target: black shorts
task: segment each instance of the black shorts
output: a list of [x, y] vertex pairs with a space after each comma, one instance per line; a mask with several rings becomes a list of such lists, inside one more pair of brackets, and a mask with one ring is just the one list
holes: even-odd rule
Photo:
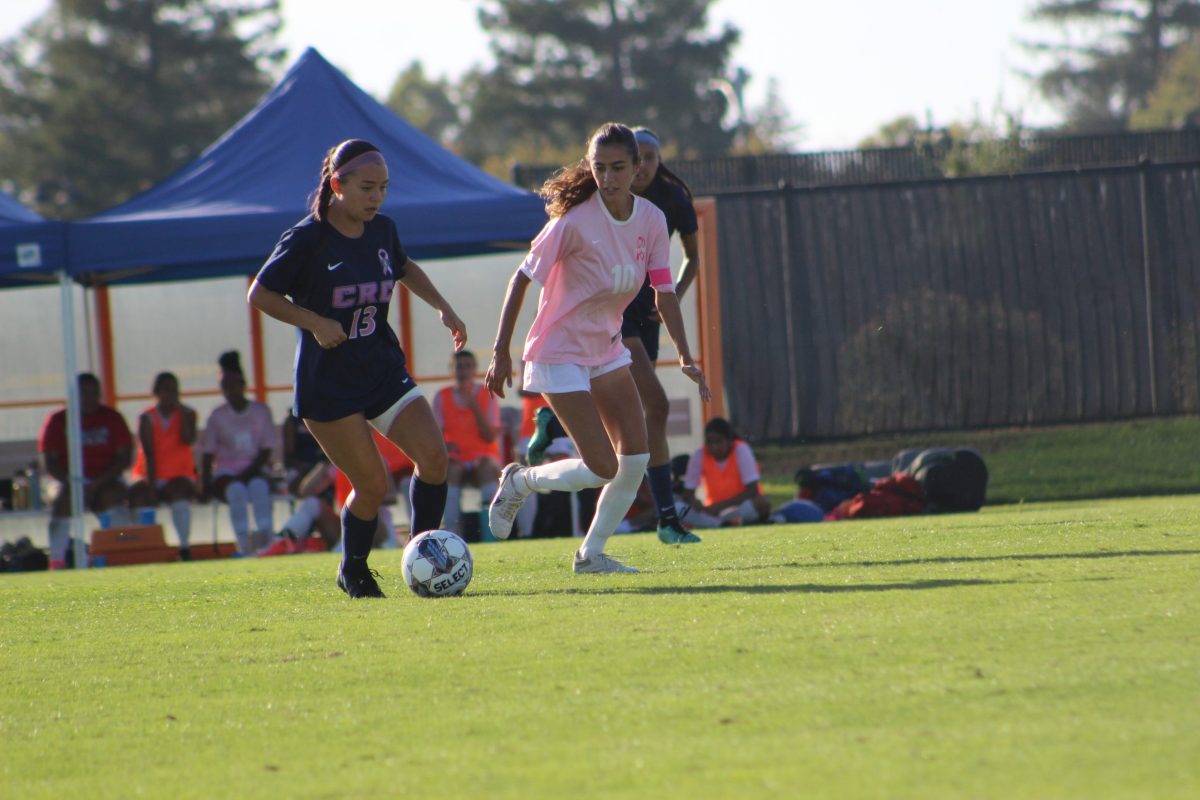
[[632, 338], [640, 338], [652, 364], [658, 360], [661, 323], [636, 315], [632, 315], [627, 311], [622, 322], [621, 334], [623, 339]]

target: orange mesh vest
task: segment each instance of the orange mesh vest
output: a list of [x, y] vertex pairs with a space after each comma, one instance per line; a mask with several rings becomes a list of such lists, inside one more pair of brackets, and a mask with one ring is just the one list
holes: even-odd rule
[[[454, 386], [441, 389], [437, 397], [442, 417], [444, 438], [448, 446], [450, 459], [458, 461], [470, 461], [487, 456], [499, 461], [499, 441], [487, 442], [480, 435], [474, 412], [467, 408], [459, 406], [454, 399]], [[486, 417], [491, 400], [487, 387], [481, 384], [476, 395], [476, 403]]]
[[702, 480], [707, 504], [711, 505], [730, 499], [743, 491], [745, 486], [739, 471], [735, 451], [741, 440], [735, 440], [728, 456], [722, 465], [706, 449], [702, 449]]
[[[181, 443], [182, 410], [177, 409], [165, 427], [156, 405], [148, 407], [145, 411], [149, 416], [152, 424], [152, 440], [156, 464], [156, 479], [160, 481], [181, 477], [196, 480], [195, 462], [193, 446]], [[132, 477], [136, 479], [146, 479], [146, 459], [139, 435], [136, 460], [131, 470]]]

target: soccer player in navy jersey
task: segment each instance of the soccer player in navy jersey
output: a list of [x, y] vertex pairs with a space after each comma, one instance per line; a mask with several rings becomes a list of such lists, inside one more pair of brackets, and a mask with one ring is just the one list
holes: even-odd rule
[[464, 323], [421, 268], [409, 258], [399, 240], [394, 222], [379, 212], [388, 188], [388, 170], [382, 153], [367, 141], [350, 139], [328, 150], [309, 216], [285, 232], [249, 290], [248, 301], [259, 310], [299, 329], [294, 382], [294, 413], [304, 421], [332, 463], [346, 475], [354, 489], [342, 511], [343, 553], [336, 584], [352, 598], [384, 596], [367, 561], [376, 529], [378, 513], [388, 489], [388, 475], [369, 428], [374, 425], [417, 465], [410, 489], [413, 535], [439, 527], [446, 501], [447, 451], [429, 404], [408, 373], [405, 356], [388, 321], [389, 305], [397, 280], [440, 314], [441, 322], [450, 332], [457, 352], [467, 343]]
[[[661, 322], [656, 306], [655, 293], [647, 278], [638, 294], [623, 313], [621, 336], [632, 357], [630, 368], [644, 408], [649, 442], [650, 458], [646, 471], [658, 515], [658, 537], [666, 544], [698, 543], [700, 538], [682, 527], [677, 512], [670, 469], [670, 455], [666, 432], [669, 404], [665, 391], [655, 372], [658, 357]], [[669, 236], [679, 233], [684, 256], [676, 282], [676, 294], [681, 297], [694, 279], [698, 262], [698, 222], [690, 191], [685, 183], [662, 163], [658, 136], [648, 128], [640, 127], [633, 130], [638, 145], [640, 160], [632, 185], [633, 193], [648, 200], [661, 210], [666, 218]], [[528, 459], [531, 464], [540, 463], [544, 451], [553, 439], [566, 434], [550, 409], [538, 411], [538, 431], [529, 443]]]

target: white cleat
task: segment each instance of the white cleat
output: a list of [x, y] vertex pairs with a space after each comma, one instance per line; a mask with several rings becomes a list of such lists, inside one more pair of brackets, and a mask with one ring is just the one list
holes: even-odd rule
[[625, 565], [603, 553], [597, 554], [585, 559], [576, 551], [573, 561], [573, 570], [574, 574], [597, 573], [639, 573], [638, 569]]
[[523, 492], [518, 486], [517, 473], [522, 469], [517, 463], [510, 463], [503, 470], [500, 476], [498, 488], [489, 508], [488, 520], [491, 533], [498, 539], [505, 539], [509, 538], [519, 510], [531, 492], [527, 487]]

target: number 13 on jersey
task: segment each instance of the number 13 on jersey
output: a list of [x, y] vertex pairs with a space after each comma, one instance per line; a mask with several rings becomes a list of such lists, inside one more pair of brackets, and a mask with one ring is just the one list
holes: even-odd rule
[[373, 305], [369, 305], [355, 309], [351, 324], [351, 329], [348, 335], [348, 339], [354, 339], [369, 336], [375, 331], [376, 324], [374, 318], [376, 313], [377, 307]]

